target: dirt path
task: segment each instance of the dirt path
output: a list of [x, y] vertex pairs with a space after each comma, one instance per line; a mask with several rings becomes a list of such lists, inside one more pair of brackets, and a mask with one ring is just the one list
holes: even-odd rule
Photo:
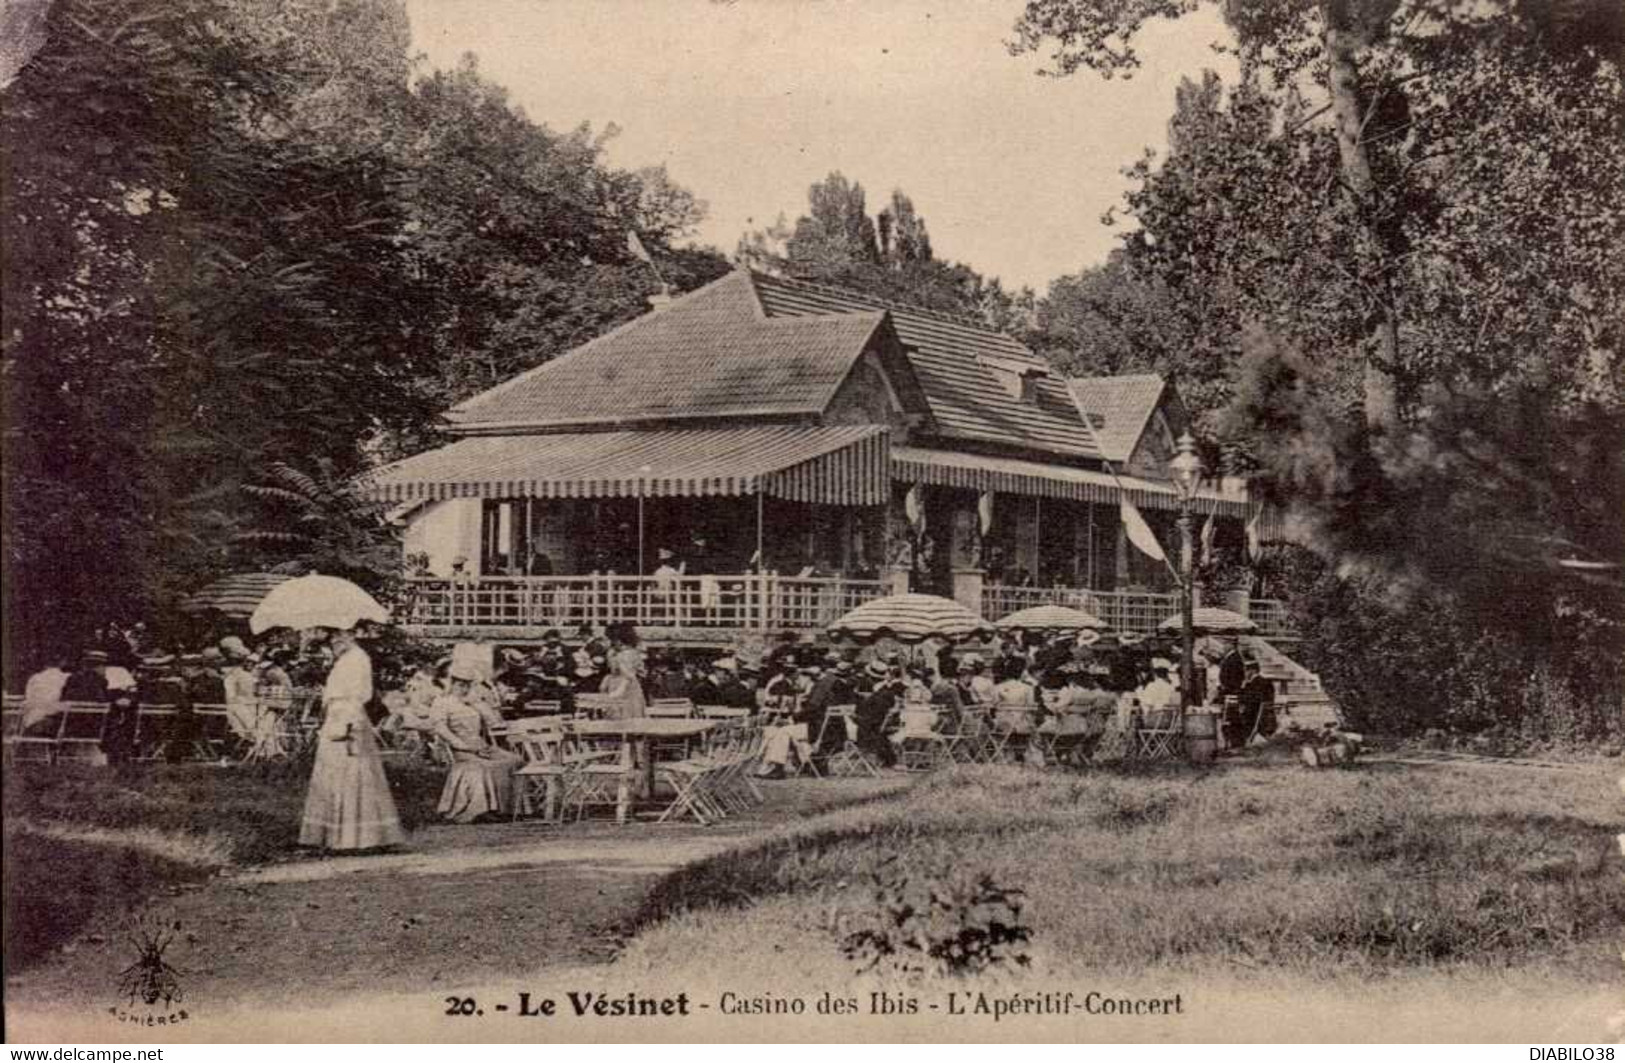
[[[348, 994], [427, 991], [517, 976], [544, 968], [607, 963], [649, 889], [660, 876], [813, 812], [865, 799], [909, 783], [904, 777], [877, 780], [846, 779], [768, 784], [768, 803], [756, 813], [719, 825], [588, 824], [560, 828], [531, 823], [430, 827], [413, 835], [411, 851], [397, 854], [300, 860], [225, 874], [202, 884], [173, 890], [150, 904], [150, 911], [180, 923], [180, 933], [167, 958], [180, 972], [188, 1000], [201, 1011], [244, 1004], [301, 1007]], [[106, 1006], [120, 971], [135, 958], [120, 911], [100, 913], [72, 943], [43, 963], [7, 981], [10, 1005], [81, 1003]]]

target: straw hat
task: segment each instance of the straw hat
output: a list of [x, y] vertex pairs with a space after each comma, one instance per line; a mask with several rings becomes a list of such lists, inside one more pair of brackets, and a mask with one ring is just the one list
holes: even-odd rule
[[476, 682], [480, 677], [479, 669], [470, 660], [460, 660], [452, 663], [448, 672], [449, 679], [471, 682]]

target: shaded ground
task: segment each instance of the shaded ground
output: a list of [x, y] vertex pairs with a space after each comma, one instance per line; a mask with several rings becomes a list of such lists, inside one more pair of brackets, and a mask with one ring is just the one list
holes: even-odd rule
[[[408, 852], [356, 857], [293, 859], [161, 885], [145, 907], [182, 928], [166, 959], [179, 969], [188, 1000], [202, 1010], [243, 999], [290, 1007], [357, 992], [426, 991], [558, 966], [608, 962], [652, 883], [675, 868], [817, 811], [874, 797], [912, 781], [891, 778], [767, 784], [768, 802], [760, 811], [719, 826], [591, 823], [558, 828], [527, 822], [466, 826], [430, 825], [415, 832]], [[71, 1003], [106, 1005], [117, 972], [134, 959], [125, 912], [105, 898], [77, 924], [72, 939], [7, 977], [8, 1007]], [[117, 892], [153, 885], [138, 873], [107, 883]], [[51, 858], [35, 837], [26, 859]], [[59, 908], [55, 896], [38, 908]]]

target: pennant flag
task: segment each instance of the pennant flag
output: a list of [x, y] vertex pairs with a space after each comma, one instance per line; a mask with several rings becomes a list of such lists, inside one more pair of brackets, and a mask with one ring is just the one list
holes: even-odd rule
[[1201, 563], [1205, 565], [1209, 563], [1212, 557], [1213, 543], [1215, 531], [1216, 509], [1208, 515], [1200, 533], [1201, 551]]
[[994, 503], [993, 492], [984, 490], [979, 497], [978, 506], [979, 521], [981, 534], [985, 536], [990, 532], [993, 516], [993, 507]]
[[1261, 550], [1260, 527], [1261, 518], [1263, 509], [1261, 505], [1253, 514], [1246, 525], [1246, 538], [1249, 559], [1256, 562], [1259, 558]]
[[653, 266], [653, 259], [634, 230], [629, 230], [627, 236], [627, 246], [631, 254], [638, 259]]
[[1154, 533], [1135, 505], [1125, 497], [1120, 499], [1120, 518], [1129, 541], [1146, 556], [1166, 563], [1168, 559]]
[[924, 515], [920, 495], [920, 486], [916, 484], [910, 487], [906, 493], [904, 502], [905, 514], [910, 524], [915, 526], [916, 534], [924, 531]]

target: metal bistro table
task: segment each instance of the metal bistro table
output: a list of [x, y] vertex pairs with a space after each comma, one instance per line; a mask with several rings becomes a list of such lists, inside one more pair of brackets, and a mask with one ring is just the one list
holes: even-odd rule
[[[569, 726], [572, 733], [581, 738], [618, 737], [623, 745], [631, 748], [639, 779], [639, 795], [645, 797], [653, 795], [655, 782], [655, 764], [649, 748], [651, 741], [657, 739], [692, 739], [710, 731], [719, 725], [719, 720], [661, 717], [637, 717], [621, 719], [572, 721]], [[625, 823], [629, 811], [630, 795], [624, 786], [618, 795], [617, 808], [617, 822]]]

